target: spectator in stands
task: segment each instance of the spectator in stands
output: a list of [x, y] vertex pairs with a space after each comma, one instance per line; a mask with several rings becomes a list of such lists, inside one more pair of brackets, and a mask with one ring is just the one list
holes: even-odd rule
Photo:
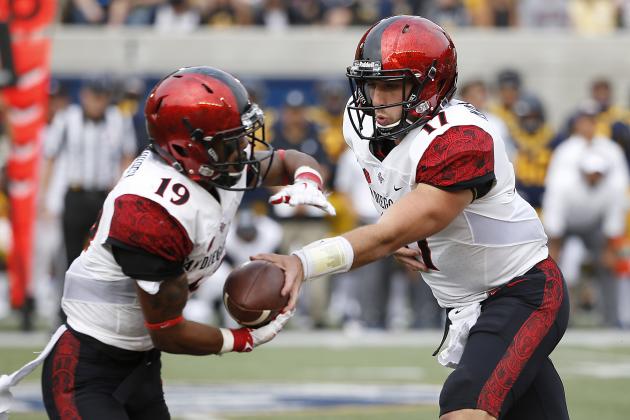
[[[286, 95], [280, 118], [273, 127], [272, 133], [274, 149], [295, 149], [313, 157], [319, 162], [325, 185], [330, 181], [331, 167], [330, 159], [326, 153], [320, 138], [320, 133], [316, 124], [307, 118], [307, 110], [304, 93], [299, 90], [291, 90]], [[323, 211], [311, 206], [302, 206], [292, 207], [287, 204], [273, 205], [274, 216], [279, 220], [284, 232], [283, 242], [281, 248], [284, 252], [288, 252], [328, 233], [329, 227]], [[308, 297], [303, 300], [303, 305], [308, 305], [308, 308], [300, 307], [293, 322], [299, 323], [303, 321], [305, 326], [323, 326], [326, 321], [326, 311], [328, 304], [328, 280], [324, 280], [320, 286], [317, 282], [312, 282], [312, 286], [307, 286], [304, 291]], [[308, 317], [304, 316], [304, 311], [308, 311]]]
[[468, 26], [471, 24], [471, 19], [467, 9], [464, 5], [463, 0], [435, 0], [429, 8], [426, 17], [434, 21], [447, 29]]
[[517, 0], [487, 0], [489, 8], [490, 20], [491, 27], [503, 28], [514, 27], [518, 25]]
[[[273, 130], [278, 120], [278, 110], [267, 105], [268, 87], [262, 79], [255, 78], [245, 79], [238, 77], [249, 93], [250, 100], [260, 106], [263, 111], [265, 123], [264, 128], [264, 138], [267, 143], [273, 143]], [[267, 188], [256, 188], [256, 189], [245, 192], [241, 204], [243, 207], [252, 209], [258, 214], [269, 214], [270, 208], [268, 201], [272, 192]], [[257, 133], [258, 136], [262, 138], [262, 133]], [[257, 145], [259, 149], [265, 146]]]
[[459, 95], [462, 100], [471, 104], [478, 110], [484, 114], [486, 118], [504, 141], [506, 144], [506, 150], [511, 160], [515, 152], [515, 148], [511, 140], [509, 131], [504, 121], [493, 113], [488, 110], [488, 89], [486, 83], [480, 79], [474, 79], [460, 85], [459, 90]]
[[66, 109], [69, 105], [71, 100], [67, 88], [63, 83], [56, 79], [52, 79], [50, 82], [49, 93], [48, 97], [47, 122], [49, 124], [51, 123], [53, 118], [57, 113], [61, 112]]
[[147, 94], [146, 85], [143, 79], [137, 76], [129, 76], [122, 79], [120, 97], [117, 104], [119, 109], [124, 117], [132, 121], [137, 143], [136, 148], [138, 152], [143, 150], [149, 145], [149, 140], [144, 117], [142, 110]]
[[314, 157], [324, 168], [322, 174], [325, 179], [329, 179], [331, 168], [330, 158], [327, 154], [320, 137], [321, 134], [318, 126], [308, 118], [306, 101], [304, 93], [296, 89], [292, 89], [286, 94], [283, 107], [281, 111], [280, 119], [275, 123], [272, 129], [273, 147], [277, 149], [282, 149], [293, 148]]
[[95, 0], [71, 0], [65, 3], [65, 8], [63, 12], [62, 21], [69, 24], [100, 24], [105, 23], [107, 19], [106, 6], [109, 1], [102, 2]]
[[[385, 2], [377, 0], [356, 0], [346, 1], [342, 0], [337, 2], [337, 8], [341, 8], [348, 4], [347, 8], [351, 11], [352, 16], [351, 25], [370, 26], [374, 21], [386, 16], [397, 14], [420, 14], [413, 11], [407, 0], [396, 0]], [[424, 2], [412, 2], [416, 4]]]
[[98, 77], [84, 81], [80, 94], [80, 105], [72, 105], [63, 113], [57, 115], [47, 133], [44, 149], [46, 160], [43, 172], [44, 186], [44, 194], [50, 186], [51, 174], [57, 164], [64, 168], [65, 197], [62, 219], [64, 239], [68, 266], [81, 252], [86, 241], [89, 229], [95, 221], [105, 198], [125, 167], [130, 163], [136, 152], [136, 139], [130, 121], [124, 118], [118, 109], [110, 105], [112, 90], [111, 82], [104, 78]]
[[491, 20], [490, 9], [487, 0], [465, 0], [464, 4], [466, 8], [471, 19], [472, 25], [478, 27], [485, 27], [490, 26]]
[[155, 21], [157, 11], [160, 5], [164, 4], [167, 0], [127, 0], [127, 9], [125, 21], [126, 25], [135, 26], [152, 25]]
[[215, 27], [224, 27], [236, 25], [248, 25], [252, 23], [252, 10], [248, 4], [241, 0], [208, 0], [207, 6], [203, 12], [202, 23], [208, 25]]
[[490, 111], [502, 119], [507, 126], [510, 133], [518, 124], [514, 111], [514, 106], [519, 99], [522, 93], [522, 82], [520, 73], [513, 69], [505, 69], [498, 73], [497, 78], [498, 103], [490, 107]]
[[618, 17], [617, 16], [618, 9], [616, 3], [610, 0], [569, 0], [568, 11], [572, 26], [577, 32], [585, 34], [603, 34], [612, 32], [616, 29]]
[[[602, 314], [604, 325], [613, 326], [618, 325], [616, 298], [616, 283], [609, 264], [610, 256], [614, 251], [613, 241], [624, 233], [626, 211], [625, 194], [628, 188], [628, 167], [621, 148], [608, 138], [597, 136], [595, 131], [597, 110], [593, 103], [589, 103], [580, 108], [574, 120], [572, 136], [559, 145], [553, 155], [548, 171], [543, 205], [544, 223], [549, 239], [549, 253], [554, 259], [559, 259], [562, 245], [572, 235], [580, 238], [592, 257], [601, 297], [598, 305]], [[568, 279], [570, 283], [575, 284], [575, 279]]]
[[348, 5], [341, 3], [343, 4], [333, 6], [329, 8], [326, 12], [324, 16], [323, 24], [327, 26], [334, 27], [344, 27], [349, 26], [355, 24], [355, 18], [360, 22], [360, 13], [356, 10], [361, 7], [353, 8]]
[[569, 23], [568, 10], [568, 0], [521, 0], [518, 5], [519, 22], [521, 26], [529, 28], [548, 28], [552, 29], [568, 27]]
[[541, 209], [544, 190], [546, 173], [555, 143], [555, 133], [546, 120], [546, 114], [542, 102], [535, 95], [524, 94], [514, 106], [514, 110], [518, 123], [516, 127], [512, 130], [511, 137], [516, 149], [516, 153], [513, 161], [516, 180], [516, 187], [520, 195], [538, 211]]
[[598, 106], [597, 124], [596, 131], [598, 135], [612, 138], [612, 132], [615, 124], [624, 123], [630, 117], [630, 113], [627, 108], [621, 106], [614, 103], [612, 84], [609, 79], [602, 77], [594, 80], [591, 84], [591, 98]]
[[69, 0], [66, 4], [66, 8], [64, 11], [63, 22], [74, 24], [102, 24], [119, 25], [124, 23], [128, 12], [129, 0]]
[[321, 23], [326, 10], [324, 2], [317, 0], [290, 0], [289, 6], [294, 17], [292, 24], [299, 25], [312, 25]]
[[285, 30], [294, 20], [290, 10], [283, 0], [262, 0], [260, 5], [256, 8], [254, 16], [254, 22], [256, 25], [260, 25], [272, 30]]
[[329, 158], [335, 163], [346, 147], [340, 127], [342, 126], [343, 116], [347, 99], [348, 86], [345, 81], [337, 80], [327, 80], [322, 82], [317, 86], [318, 100], [318, 104], [309, 110], [309, 118], [320, 125], [320, 137], [326, 153]]
[[193, 4], [192, 0], [168, 0], [166, 4], [160, 6], [156, 13], [154, 26], [157, 31], [165, 33], [188, 33], [193, 31], [199, 27], [201, 20], [201, 13]]

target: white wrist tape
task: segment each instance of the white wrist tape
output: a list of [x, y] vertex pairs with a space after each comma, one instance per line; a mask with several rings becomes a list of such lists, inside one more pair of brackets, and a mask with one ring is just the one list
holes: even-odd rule
[[308, 166], [301, 166], [296, 169], [294, 176], [294, 180], [299, 178], [315, 182], [321, 188], [323, 181], [321, 174], [316, 170]]
[[354, 252], [352, 247], [348, 240], [340, 236], [336, 236], [311, 243], [292, 253], [298, 257], [302, 263], [304, 272], [305, 280], [328, 274], [347, 272], [352, 266], [354, 256]]
[[233, 351], [234, 345], [234, 336], [232, 332], [228, 329], [224, 328], [219, 329], [223, 337], [223, 342], [222, 347], [219, 353], [220, 354]]

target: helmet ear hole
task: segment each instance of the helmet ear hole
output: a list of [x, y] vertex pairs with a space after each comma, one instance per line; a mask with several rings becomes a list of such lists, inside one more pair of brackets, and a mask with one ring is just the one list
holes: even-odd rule
[[172, 147], [174, 151], [178, 154], [183, 157], [188, 157], [188, 153], [185, 148], [184, 149], [181, 145], [175, 144], [173, 144]]

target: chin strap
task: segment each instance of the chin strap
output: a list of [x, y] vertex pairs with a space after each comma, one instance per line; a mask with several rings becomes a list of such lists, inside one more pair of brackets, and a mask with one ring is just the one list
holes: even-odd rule
[[157, 153], [165, 162], [174, 168], [179, 172], [185, 175], [185, 171], [182, 165], [167, 151], [158, 145], [151, 139], [148, 147], [153, 151]]

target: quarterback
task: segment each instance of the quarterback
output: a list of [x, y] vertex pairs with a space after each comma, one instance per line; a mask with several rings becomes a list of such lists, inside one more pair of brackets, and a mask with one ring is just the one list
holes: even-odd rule
[[256, 330], [217, 328], [183, 319], [182, 312], [190, 294], [218, 268], [224, 255], [226, 236], [244, 191], [262, 185], [283, 185], [283, 180], [294, 181], [272, 197], [274, 203], [304, 204], [316, 206], [334, 215], [334, 210], [323, 193], [318, 164], [311, 156], [291, 150], [273, 152], [264, 141], [263, 114], [239, 81], [227, 73], [210, 67], [192, 67], [178, 70], [161, 80], [153, 89], [146, 103], [145, 114], [151, 145], [129, 167], [106, 199], [99, 219], [94, 225], [90, 243], [66, 272], [62, 307], [67, 316], [67, 324], [56, 334], [57, 342], [49, 346], [42, 373], [42, 389], [47, 414], [54, 419], [170, 419], [164, 399], [160, 374], [160, 352], [201, 355], [248, 351], [274, 338], [290, 317], [290, 312], [282, 314], [269, 324]]
[[362, 36], [347, 72], [352, 91], [343, 126], [344, 136], [364, 172], [375, 206], [382, 215], [377, 223], [352, 230], [343, 235], [314, 242], [288, 256], [263, 253], [252, 258], [273, 261], [285, 270], [284, 292], [291, 296], [288, 308], [294, 307], [301, 282], [321, 275], [347, 271], [391, 254], [411, 269], [420, 271], [441, 306], [447, 309], [448, 341], [438, 355], [438, 362], [454, 369], [444, 384], [440, 397], [440, 419], [568, 419], [563, 385], [549, 357], [568, 325], [568, 299], [563, 277], [555, 262], [548, 257], [547, 238], [535, 211], [515, 190], [515, 176], [502, 139], [483, 115], [471, 105], [453, 99], [457, 78], [457, 60], [455, 47], [447, 32], [430, 21], [417, 16], [396, 16], [379, 21]]

